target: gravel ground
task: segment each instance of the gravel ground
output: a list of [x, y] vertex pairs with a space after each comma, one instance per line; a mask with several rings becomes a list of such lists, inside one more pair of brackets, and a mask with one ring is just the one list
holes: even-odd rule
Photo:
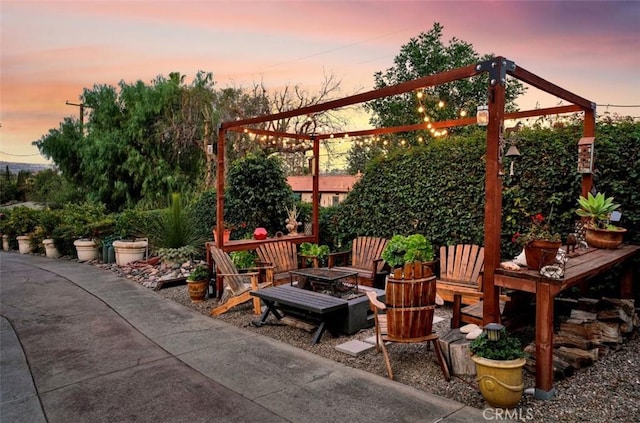
[[[516, 409], [520, 421], [551, 422], [640, 422], [640, 416], [640, 339], [636, 336], [617, 351], [609, 354], [588, 368], [577, 371], [573, 376], [555, 383], [557, 394], [553, 399], [546, 401], [534, 400], [531, 396], [525, 395]], [[250, 322], [257, 317], [252, 314], [251, 303], [246, 303], [216, 318], [236, 326], [292, 345], [355, 368], [385, 377], [387, 376], [382, 354], [373, 349], [355, 358], [335, 350], [336, 345], [355, 339], [362, 340], [375, 334], [373, 328], [363, 330], [354, 335], [334, 338], [327, 332], [318, 345], [310, 345], [311, 334], [303, 330], [279, 323], [270, 315], [268, 324], [257, 329]], [[452, 399], [477, 408], [484, 408], [485, 404], [473, 377], [453, 377], [449, 383], [444, 380], [432, 350], [427, 350], [426, 344], [392, 344], [388, 347], [395, 380], [418, 389]], [[197, 304], [191, 302], [185, 285], [158, 290], [158, 294], [207, 315], [217, 304], [216, 299]], [[446, 306], [437, 309], [436, 315], [446, 319], [433, 326], [440, 335], [448, 331], [451, 309]], [[535, 382], [534, 376], [525, 371], [525, 387], [533, 387]], [[520, 336], [532, 336], [533, 328], [526, 328]]]
[[[525, 394], [516, 409], [515, 420], [533, 422], [640, 422], [640, 339], [635, 331], [635, 335], [618, 350], [607, 355], [588, 368], [579, 370], [571, 377], [555, 382], [556, 395], [550, 400], [542, 401]], [[311, 345], [311, 333], [280, 323], [270, 315], [267, 324], [257, 329], [250, 322], [258, 317], [252, 313], [252, 302], [235, 308], [216, 318], [238, 327], [281, 341], [324, 357], [387, 378], [383, 355], [372, 349], [356, 357], [335, 350], [336, 345], [355, 339], [363, 340], [374, 335], [373, 328], [362, 330], [354, 335], [334, 338], [328, 333], [324, 334], [319, 344]], [[482, 409], [487, 405], [479, 392], [474, 377], [453, 377], [449, 383], [444, 380], [432, 350], [425, 344], [392, 344], [388, 347], [395, 380], [406, 385]], [[179, 269], [174, 269], [170, 275], [159, 266], [127, 267], [120, 268], [114, 264], [94, 264], [113, 271], [151, 289], [156, 287], [157, 281], [166, 278], [184, 276], [192, 264], [187, 262]], [[217, 305], [217, 300], [213, 299], [198, 303], [191, 303], [186, 285], [161, 288], [153, 292], [206, 315]], [[449, 330], [451, 307], [443, 306], [436, 309], [436, 314], [446, 320], [434, 325], [436, 332], [441, 335]], [[534, 327], [526, 327], [516, 334], [526, 346], [533, 338]], [[535, 376], [525, 370], [524, 375], [525, 388], [535, 387]]]

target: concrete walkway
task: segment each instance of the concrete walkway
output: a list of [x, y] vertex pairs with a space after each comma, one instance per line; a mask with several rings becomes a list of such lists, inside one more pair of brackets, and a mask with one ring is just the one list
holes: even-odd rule
[[133, 282], [97, 267], [65, 260], [3, 252], [0, 256], [1, 337], [0, 342], [0, 419], [1, 423], [22, 422], [298, 422], [310, 423], [323, 422], [483, 422], [482, 411], [323, 358], [252, 332], [246, 331], [193, 311]]

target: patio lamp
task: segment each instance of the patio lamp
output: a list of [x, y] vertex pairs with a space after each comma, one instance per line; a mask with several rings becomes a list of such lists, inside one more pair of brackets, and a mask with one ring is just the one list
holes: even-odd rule
[[476, 120], [478, 126], [487, 126], [489, 122], [489, 113], [488, 106], [486, 105], [482, 105], [477, 107], [477, 111]]
[[486, 325], [485, 325], [483, 329], [486, 334], [487, 334], [487, 338], [491, 341], [498, 341], [501, 337], [501, 335], [502, 331], [506, 328], [501, 324], [497, 323], [490, 323]]

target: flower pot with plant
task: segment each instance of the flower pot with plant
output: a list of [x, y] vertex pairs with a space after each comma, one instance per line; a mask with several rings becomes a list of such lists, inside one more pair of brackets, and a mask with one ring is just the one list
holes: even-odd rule
[[586, 228], [585, 239], [588, 245], [598, 248], [609, 249], [613, 249], [622, 244], [626, 229], [611, 224], [611, 214], [619, 208], [619, 204], [613, 203], [613, 197], [607, 197], [602, 193], [597, 193], [594, 197], [590, 192], [586, 198], [581, 196], [578, 201], [578, 208], [575, 213], [586, 220], [585, 230]]
[[503, 325], [492, 323], [484, 327], [483, 333], [470, 343], [471, 358], [476, 364], [477, 379], [481, 393], [490, 406], [502, 408], [512, 408], [516, 406], [522, 397], [524, 387], [522, 369], [526, 363], [525, 356], [519, 339], [508, 335]]
[[516, 242], [523, 247], [528, 268], [535, 270], [539, 270], [543, 267], [554, 263], [555, 259], [555, 253], [561, 246], [561, 239], [559, 234], [551, 230], [550, 225], [543, 215], [539, 213], [534, 215], [530, 216], [530, 225], [527, 231], [522, 233], [518, 232], [513, 236], [512, 241]]
[[208, 267], [202, 264], [195, 267], [190, 273], [187, 278], [189, 296], [192, 302], [196, 303], [204, 301], [207, 291], [210, 276]]

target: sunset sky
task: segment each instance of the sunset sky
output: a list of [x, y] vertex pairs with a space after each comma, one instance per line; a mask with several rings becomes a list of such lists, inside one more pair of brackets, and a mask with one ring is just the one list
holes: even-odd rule
[[[34, 163], [47, 163], [32, 144], [68, 116], [78, 116], [78, 109], [64, 102], [78, 103], [83, 89], [98, 84], [143, 81], [148, 83], [157, 76], [176, 71], [191, 79], [199, 69], [213, 73], [218, 88], [229, 86], [250, 87], [255, 81], [273, 89], [289, 84], [316, 90], [325, 73], [341, 79], [344, 96], [373, 89], [373, 73], [390, 68], [402, 45], [439, 22], [444, 26], [444, 41], [455, 37], [473, 45], [477, 53], [502, 55], [524, 68], [599, 105], [598, 111], [640, 117], [640, 1], [288, 1], [145, 1], [60, 1], [0, 1], [1, 53], [0, 96], [0, 160]], [[532, 89], [518, 103], [522, 109], [556, 106], [559, 100]]]

